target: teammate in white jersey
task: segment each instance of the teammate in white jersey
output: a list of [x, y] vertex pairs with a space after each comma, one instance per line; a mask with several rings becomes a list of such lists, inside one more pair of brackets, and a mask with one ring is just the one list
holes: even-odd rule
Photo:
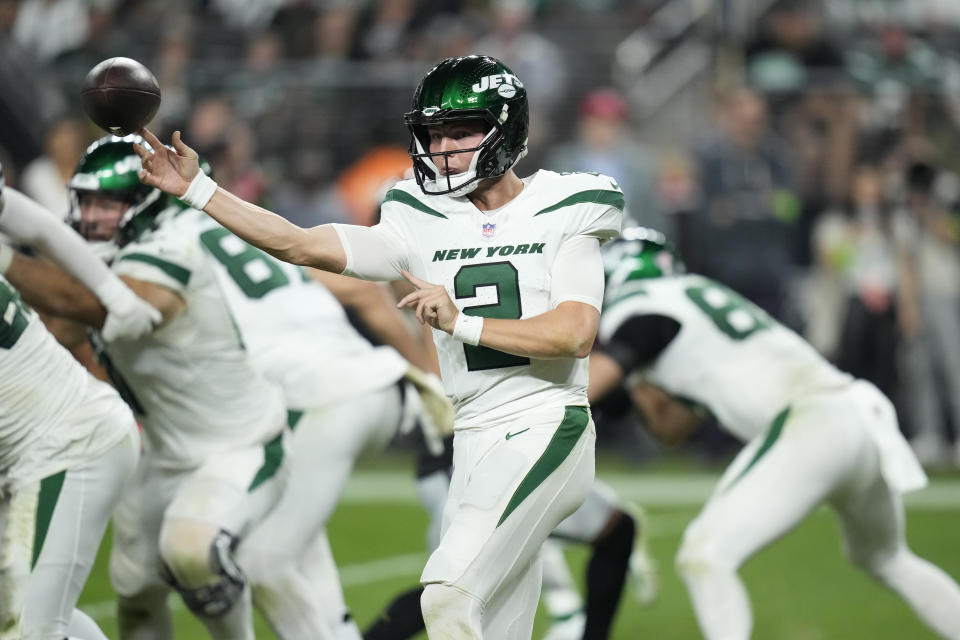
[[[254, 588], [255, 603], [268, 598], [272, 604], [263, 611], [280, 638], [291, 638], [360, 637], [347, 611], [324, 530], [354, 464], [362, 453], [382, 449], [399, 431], [411, 428], [417, 419], [428, 421], [436, 436], [452, 431], [453, 410], [438, 382], [424, 403], [419, 398], [431, 392], [429, 378], [415, 369], [391, 346], [374, 347], [355, 330], [337, 299], [302, 268], [282, 262], [245, 243], [205, 215], [193, 211], [188, 214], [202, 216], [207, 228], [199, 234], [202, 243], [218, 263], [218, 274], [253, 363], [270, 380], [279, 384], [285, 393], [289, 424], [293, 432], [287, 486], [276, 506], [239, 546], [238, 561]], [[379, 312], [402, 322], [399, 313], [386, 298], [379, 298]], [[342, 278], [354, 290], [378, 285]], [[427, 413], [420, 409], [426, 404], [434, 409]]]
[[[137, 340], [116, 340], [106, 345], [104, 362], [140, 418], [144, 428], [145, 450], [136, 473], [115, 513], [110, 575], [119, 597], [118, 614], [122, 637], [170, 637], [172, 633], [167, 597], [172, 584], [215, 638], [253, 638], [249, 588], [232, 555], [240, 537], [273, 505], [279, 486], [285, 419], [284, 402], [279, 388], [265, 380], [251, 365], [218, 281], [217, 264], [200, 237], [210, 221], [198, 212], [171, 206], [166, 195], [138, 182], [139, 161], [132, 147], [135, 137], [106, 137], [89, 146], [69, 185], [75, 204], [74, 221], [85, 237], [106, 249], [115, 244], [111, 268], [140, 296], [163, 314], [161, 326]], [[20, 275], [18, 286], [38, 307], [76, 288], [58, 269], [17, 254], [8, 273]], [[84, 320], [79, 310], [99, 305], [97, 301], [74, 290], [75, 304], [49, 310]]]
[[[108, 520], [124, 484], [132, 474], [136, 462], [138, 438], [132, 413], [111, 387], [91, 377], [49, 333], [35, 313], [23, 304], [16, 290], [0, 275], [0, 634], [31, 640], [61, 640], [66, 636], [91, 640], [105, 637], [93, 622], [74, 608], [93, 563]], [[56, 260], [98, 295], [107, 307], [90, 319], [113, 338], [142, 335], [160, 318], [156, 311], [141, 301], [87, 248], [82, 238], [64, 226], [55, 216], [13, 188], [5, 187], [0, 166], [0, 231], [17, 243], [34, 247]], [[10, 247], [0, 243], [0, 273], [8, 270], [15, 254]]]
[[223, 190], [198, 169], [196, 155], [175, 133], [171, 150], [144, 131], [155, 150], [138, 149], [144, 164], [141, 179], [204, 210], [243, 239], [286, 261], [369, 279], [394, 280], [404, 277], [418, 289], [400, 303], [416, 307], [418, 319], [433, 326], [445, 389], [456, 407], [454, 469], [442, 538], [420, 578], [426, 586], [421, 602], [429, 634], [437, 638], [529, 638], [541, 582], [535, 554], [552, 529], [579, 506], [592, 485], [595, 435], [586, 400], [587, 358], [595, 336], [603, 287], [600, 245], [619, 233], [624, 195], [612, 179], [598, 175], [561, 175], [542, 170], [521, 181], [512, 167], [526, 152], [528, 119], [526, 90], [503, 63], [483, 55], [446, 59], [426, 74], [414, 96], [414, 110], [406, 115], [416, 179], [399, 182], [385, 195], [380, 222], [372, 228], [338, 224], [302, 229]]
[[747, 594], [736, 572], [741, 564], [762, 548], [793, 528], [822, 502], [831, 506], [839, 518], [848, 558], [874, 578], [899, 594], [928, 626], [947, 638], [960, 638], [960, 588], [945, 572], [913, 554], [905, 544], [902, 494], [925, 486], [927, 479], [899, 430], [893, 405], [873, 385], [837, 370], [799, 337], [730, 289], [698, 275], [677, 275], [683, 268], [658, 231], [626, 228], [621, 240], [606, 249], [607, 291], [600, 331], [604, 352], [592, 359], [590, 397], [596, 399], [625, 379], [652, 430], [670, 435], [689, 430], [707, 410], [747, 445], [728, 468], [701, 513], [686, 530], [676, 563], [688, 588], [700, 627], [707, 638], [734, 640], [750, 637], [752, 620]]

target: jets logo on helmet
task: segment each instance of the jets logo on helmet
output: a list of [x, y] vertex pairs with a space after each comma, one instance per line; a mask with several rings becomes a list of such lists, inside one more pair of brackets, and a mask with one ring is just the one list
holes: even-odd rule
[[[528, 117], [527, 92], [520, 81], [506, 65], [490, 56], [466, 56], [446, 59], [427, 73], [415, 92], [413, 110], [403, 116], [411, 134], [409, 153], [413, 161], [415, 177], [422, 191], [430, 195], [464, 196], [474, 190], [481, 179], [500, 177], [527, 153]], [[481, 121], [485, 126], [487, 133], [476, 148], [431, 153], [428, 127], [459, 121]], [[474, 153], [468, 170], [460, 173], [441, 172], [438, 167], [445, 164], [450, 153]]]

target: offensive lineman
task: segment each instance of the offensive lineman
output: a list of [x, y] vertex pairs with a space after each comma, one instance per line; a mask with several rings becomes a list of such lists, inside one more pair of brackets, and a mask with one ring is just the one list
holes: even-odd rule
[[900, 432], [892, 404], [871, 384], [835, 369], [808, 344], [733, 291], [702, 276], [686, 274], [659, 232], [633, 227], [605, 250], [607, 289], [600, 333], [605, 349], [591, 361], [590, 398], [597, 400], [626, 378], [650, 428], [669, 437], [691, 430], [708, 409], [728, 431], [748, 443], [728, 468], [698, 517], [687, 527], [676, 564], [687, 586], [701, 630], [708, 639], [739, 640], [751, 636], [752, 620], [747, 594], [736, 573], [741, 563], [794, 527], [824, 501], [838, 514], [848, 558], [868, 574], [900, 595], [929, 627], [948, 639], [960, 638], [960, 588], [944, 571], [911, 553], [905, 542], [902, 494], [925, 486], [926, 477]]
[[[252, 368], [219, 285], [214, 261], [198, 238], [206, 218], [169, 205], [167, 196], [138, 182], [139, 161], [131, 146], [139, 137], [118, 138], [107, 136], [90, 145], [70, 182], [73, 221], [88, 240], [100, 243], [105, 257], [112, 248], [112, 268], [139, 296], [160, 311], [163, 320], [156, 329], [137, 340], [115, 341], [106, 346], [107, 362], [145, 429], [144, 456], [114, 515], [114, 542], [111, 558], [111, 578], [118, 597], [118, 620], [122, 638], [170, 638], [173, 630], [167, 600], [171, 584], [215, 638], [253, 639], [249, 589], [233, 553], [240, 537], [270, 509], [282, 484], [285, 414], [282, 393]], [[54, 267], [16, 254], [8, 271], [9, 278], [37, 308], [84, 322], [83, 309], [99, 308], [99, 301], [76, 290], [75, 283]], [[67, 296], [62, 292], [72, 292], [74, 303], [49, 309], [49, 300]]]
[[418, 319], [433, 326], [445, 389], [455, 405], [454, 477], [445, 510], [443, 534], [420, 579], [426, 585], [421, 603], [428, 632], [434, 638], [529, 638], [541, 584], [536, 552], [551, 530], [581, 504], [592, 483], [595, 433], [586, 400], [587, 358], [596, 333], [603, 287], [600, 244], [618, 235], [623, 206], [623, 192], [606, 176], [541, 171], [521, 181], [512, 167], [526, 152], [528, 120], [526, 90], [504, 64], [485, 55], [445, 59], [424, 77], [414, 96], [414, 110], [406, 114], [416, 179], [398, 182], [383, 200], [381, 222], [372, 228], [335, 224], [302, 229], [223, 190], [198, 169], [196, 155], [175, 132], [171, 151], [146, 130], [142, 132], [154, 150], [138, 149], [144, 164], [140, 179], [204, 210], [243, 239], [286, 261], [369, 279], [392, 280], [404, 277], [418, 289], [400, 302], [416, 308]]
[[[452, 430], [453, 409], [436, 382], [435, 389], [427, 376], [410, 365], [393, 347], [374, 347], [353, 328], [336, 297], [303, 269], [280, 261], [247, 244], [203, 214], [193, 211], [186, 214], [200, 217], [200, 240], [218, 263], [218, 275], [255, 367], [284, 390], [292, 436], [287, 485], [276, 506], [239, 546], [238, 563], [253, 586], [254, 600], [259, 606], [268, 598], [271, 606], [261, 608], [280, 638], [318, 638], [325, 632], [339, 639], [360, 637], [347, 611], [324, 529], [357, 458], [366, 451], [381, 450], [399, 430], [411, 429], [415, 420], [426, 421], [436, 440]], [[403, 321], [388, 299], [362, 294], [367, 303], [380, 306], [379, 312]], [[339, 289], [377, 285], [344, 278]]]
[[[74, 608], [92, 566], [111, 512], [136, 465], [138, 439], [134, 417], [113, 388], [95, 379], [59, 345], [34, 312], [24, 305], [15, 289], [0, 275], [0, 524], [0, 637], [14, 637], [26, 640], [61, 640], [66, 636], [94, 640], [106, 638], [92, 620]], [[85, 284], [105, 306], [90, 318], [111, 341], [136, 338], [150, 330], [160, 317], [154, 309], [137, 298], [86, 246], [82, 239], [46, 210], [16, 190], [5, 186], [0, 166], [0, 231], [16, 242], [42, 250]], [[14, 250], [0, 243], [0, 274], [9, 268]]]

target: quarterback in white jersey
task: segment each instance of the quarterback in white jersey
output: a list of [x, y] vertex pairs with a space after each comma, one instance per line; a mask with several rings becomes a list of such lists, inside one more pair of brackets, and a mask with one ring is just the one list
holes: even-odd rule
[[446, 59], [427, 73], [414, 94], [414, 109], [403, 117], [411, 133], [410, 151], [417, 180], [398, 183], [385, 197], [381, 222], [372, 228], [329, 224], [304, 230], [223, 190], [199, 170], [196, 155], [175, 132], [172, 149], [163, 147], [149, 131], [141, 132], [154, 150], [137, 149], [144, 163], [140, 179], [202, 209], [246, 241], [286, 261], [375, 280], [406, 279], [418, 289], [400, 301], [434, 329], [446, 392], [456, 406], [454, 473], [445, 512], [443, 534], [420, 579], [426, 585], [421, 602], [428, 633], [439, 638], [529, 638], [540, 587], [537, 551], [552, 529], [581, 504], [592, 483], [595, 434], [586, 399], [587, 357], [595, 337], [603, 286], [600, 244], [618, 235], [624, 202], [622, 192], [611, 178], [586, 174], [562, 175], [541, 171], [521, 181], [512, 167], [526, 152], [528, 121], [527, 93], [521, 81], [502, 62], [482, 55]]
[[[68, 636], [92, 640], [104, 637], [93, 622], [73, 610], [93, 563], [108, 520], [123, 487], [132, 475], [136, 460], [138, 439], [133, 415], [113, 388], [90, 375], [49, 333], [37, 315], [23, 303], [17, 291], [0, 275], [0, 636], [34, 640], [61, 639]], [[17, 242], [34, 246], [58, 261], [119, 311], [90, 320], [102, 325], [109, 316], [112, 335], [136, 336], [148, 330], [159, 317], [148, 305], [137, 303], [136, 296], [105, 268], [101, 260], [86, 247], [84, 241], [43, 208], [19, 192], [3, 185], [0, 167], [0, 231]], [[9, 269], [15, 255], [7, 245], [0, 245], [0, 274]]]
[[[252, 366], [218, 280], [217, 264], [199, 237], [208, 221], [200, 214], [171, 205], [166, 195], [138, 182], [139, 160], [133, 152], [134, 138], [105, 137], [89, 147], [69, 184], [74, 201], [73, 221], [88, 240], [116, 245], [110, 266], [138, 295], [162, 312], [163, 320], [155, 330], [134, 340], [114, 340], [106, 345], [103, 363], [142, 421], [145, 453], [115, 513], [110, 575], [119, 597], [119, 622], [123, 638], [147, 632], [158, 638], [172, 634], [166, 601], [171, 584], [216, 638], [253, 638], [248, 586], [232, 555], [240, 537], [270, 509], [281, 486], [285, 412], [281, 390], [263, 378]], [[34, 279], [23, 291], [40, 305], [70, 286], [60, 271], [18, 255], [19, 272]], [[77, 309], [92, 303], [77, 294]], [[52, 312], [71, 314], [69, 309], [52, 308]]]
[[960, 638], [960, 588], [945, 572], [913, 554], [905, 544], [902, 494], [925, 486], [927, 479], [899, 430], [893, 404], [871, 384], [837, 370], [802, 339], [727, 287], [697, 275], [676, 275], [683, 269], [659, 232], [637, 228], [624, 230], [623, 238], [606, 249], [607, 293], [600, 330], [603, 352], [592, 360], [590, 396], [595, 400], [624, 379], [654, 432], [690, 429], [706, 411], [712, 413], [722, 426], [747, 444], [727, 470], [699, 516], [687, 527], [676, 563], [687, 585], [700, 626], [706, 638], [743, 639], [750, 637], [752, 622], [748, 599], [736, 571], [753, 554], [797, 525], [820, 503], [828, 503], [838, 515], [849, 560], [900, 595], [926, 624], [946, 638]]
[[[268, 598], [273, 605], [263, 611], [280, 638], [356, 637], [360, 635], [347, 611], [324, 529], [357, 458], [364, 452], [380, 450], [401, 430], [418, 419], [436, 421], [432, 426], [439, 432], [451, 432], [453, 410], [441, 391], [434, 392], [434, 404], [445, 410], [421, 415], [420, 391], [428, 378], [411, 371], [411, 365], [391, 346], [374, 347], [354, 329], [338, 300], [303, 268], [284, 263], [242, 241], [201, 212], [189, 211], [204, 227], [199, 239], [218, 263], [217, 273], [254, 365], [283, 389], [292, 436], [286, 488], [274, 509], [240, 544], [237, 561], [253, 586], [255, 603]], [[382, 310], [399, 318], [399, 312], [384, 300]], [[376, 285], [353, 281], [357, 286]]]

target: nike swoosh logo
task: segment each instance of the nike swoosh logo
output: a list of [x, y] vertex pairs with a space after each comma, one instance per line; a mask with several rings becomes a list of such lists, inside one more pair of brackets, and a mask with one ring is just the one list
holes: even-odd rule
[[520, 431], [513, 433], [507, 433], [505, 439], [508, 440], [529, 430], [531, 428], [527, 428]]

